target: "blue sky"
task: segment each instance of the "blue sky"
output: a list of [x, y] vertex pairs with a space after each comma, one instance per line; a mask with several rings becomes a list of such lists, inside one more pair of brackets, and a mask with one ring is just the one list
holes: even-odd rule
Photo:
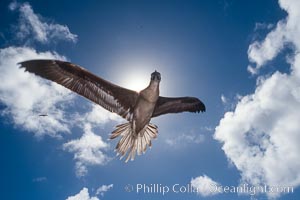
[[[231, 1], [227, 0], [205, 1], [89, 1], [85, 2], [57, 1], [4, 1], [0, 2], [0, 101], [1, 199], [66, 199], [70, 200], [127, 199], [298, 199], [300, 195], [299, 151], [300, 129], [298, 111], [300, 107], [300, 41], [297, 37], [300, 33], [300, 4], [297, 0], [275, 1]], [[162, 74], [161, 96], [196, 96], [206, 104], [207, 112], [201, 114], [185, 113], [161, 116], [151, 121], [159, 127], [159, 134], [151, 149], [131, 162], [127, 163], [115, 156], [114, 148], [118, 140], [108, 141], [109, 135], [116, 125], [122, 123], [122, 119], [59, 86], [29, 74], [18, 68], [17, 62], [36, 58], [68, 60], [80, 65], [101, 77], [119, 85], [133, 89], [141, 89], [147, 85], [151, 74], [155, 69]], [[245, 185], [251, 187], [265, 186], [269, 188], [292, 187], [294, 192], [262, 192], [254, 195], [223, 191], [227, 187], [233, 189]], [[177, 192], [181, 185], [183, 190], [190, 187], [198, 190], [193, 192]], [[150, 188], [157, 184], [161, 190], [151, 193], [144, 185]], [[170, 190], [163, 195], [162, 188]], [[45, 112], [48, 117], [38, 117]], [[224, 192], [214, 192], [216, 187]]]

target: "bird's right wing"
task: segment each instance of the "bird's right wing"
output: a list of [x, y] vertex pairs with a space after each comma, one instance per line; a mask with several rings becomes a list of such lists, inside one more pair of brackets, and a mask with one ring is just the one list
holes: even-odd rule
[[166, 97], [162, 97], [160, 96], [157, 101], [156, 106], [153, 112], [152, 117], [155, 117], [164, 114], [173, 113], [186, 112], [184, 111], [193, 112], [205, 112], [206, 109], [204, 104], [197, 98], [193, 97], [178, 97], [174, 98]]
[[138, 93], [134, 91], [126, 89], [111, 83], [91, 73], [85, 69], [77, 65], [67, 62], [55, 60], [30, 60], [28, 61], [21, 62], [21, 68], [25, 68], [25, 72], [26, 71], [33, 73], [44, 78], [55, 82], [75, 92], [100, 105], [107, 110], [118, 114], [124, 118], [128, 120], [133, 112], [133, 108], [138, 97]]

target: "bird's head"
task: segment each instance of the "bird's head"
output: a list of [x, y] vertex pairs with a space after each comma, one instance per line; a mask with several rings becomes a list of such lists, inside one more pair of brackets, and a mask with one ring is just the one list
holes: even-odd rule
[[151, 81], [158, 81], [158, 83], [161, 79], [161, 74], [155, 70], [156, 71], [152, 73], [151, 76]]

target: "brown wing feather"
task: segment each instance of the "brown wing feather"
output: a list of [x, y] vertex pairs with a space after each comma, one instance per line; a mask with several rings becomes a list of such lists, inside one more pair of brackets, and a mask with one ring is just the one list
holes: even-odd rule
[[152, 117], [154, 117], [165, 114], [172, 113], [177, 113], [186, 111], [191, 112], [205, 112], [206, 109], [204, 104], [197, 98], [193, 97], [179, 97], [175, 98], [163, 97], [160, 96], [156, 104], [156, 106], [152, 115]]
[[118, 114], [124, 118], [128, 120], [129, 119], [138, 96], [137, 92], [120, 87], [109, 82], [91, 73], [85, 69], [69, 62], [60, 61], [56, 60], [30, 60], [19, 63], [22, 66], [19, 68], [25, 68], [25, 71], [31, 72], [44, 78], [55, 82], [75, 92], [100, 105], [104, 108], [110, 111]]

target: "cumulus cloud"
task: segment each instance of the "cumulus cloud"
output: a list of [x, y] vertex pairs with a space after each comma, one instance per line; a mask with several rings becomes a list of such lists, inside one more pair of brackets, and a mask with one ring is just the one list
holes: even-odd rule
[[[299, 140], [300, 142], [300, 116], [298, 110], [300, 110], [300, 36], [300, 2], [295, 0], [288, 0], [284, 1], [280, 1], [280, 5], [288, 14], [287, 18], [279, 21], [274, 29], [266, 37], [263, 41], [256, 41], [250, 45], [248, 52], [249, 60], [257, 66], [249, 68], [251, 73], [257, 73], [261, 67], [265, 67], [268, 62], [273, 59], [285, 48], [293, 47], [293, 53], [286, 62], [290, 65], [290, 73], [275, 72], [270, 76], [259, 75], [256, 88], [254, 93], [241, 97], [234, 111], [225, 113], [215, 130], [214, 138], [223, 143], [223, 149], [228, 158], [237, 168], [241, 173], [241, 183], [245, 182], [253, 185], [286, 186], [291, 186], [296, 187], [300, 185], [300, 160], [298, 154], [300, 151]], [[278, 197], [281, 193], [269, 193], [268, 197]]]
[[40, 16], [35, 13], [29, 3], [21, 3], [13, 2], [9, 5], [9, 9], [13, 11], [18, 11], [20, 15], [19, 19], [19, 23], [17, 27], [16, 26], [17, 30], [16, 37], [22, 40], [30, 38], [34, 39], [39, 42], [44, 43], [48, 43], [51, 41], [61, 40], [75, 42], [77, 41], [77, 35], [71, 33], [67, 26], [53, 23], [48, 23]]
[[109, 184], [111, 185], [103, 185], [98, 188], [96, 192], [96, 196], [97, 195], [101, 194], [99, 195], [104, 196], [104, 193], [108, 191], [113, 188], [113, 184]]
[[[71, 110], [72, 106], [72, 102], [76, 96], [72, 92], [61, 86], [24, 71], [24, 69], [20, 69], [17, 63], [27, 60], [34, 59], [51, 59], [66, 60], [66, 58], [55, 52], [48, 51], [42, 52], [38, 51], [34, 47], [30, 48], [25, 46], [12, 46], [0, 49], [0, 78], [2, 82], [0, 85], [0, 102], [3, 108], [0, 111], [0, 115], [5, 116], [8, 121], [13, 123], [16, 128], [20, 128], [29, 132], [33, 132], [37, 137], [42, 137], [46, 135], [53, 137], [62, 138], [63, 133], [71, 133], [75, 126], [83, 129], [84, 133], [82, 137], [71, 141], [62, 146], [67, 151], [74, 153], [74, 158], [76, 161], [76, 171], [78, 176], [82, 176], [86, 174], [88, 165], [103, 165], [110, 160], [103, 151], [109, 146], [104, 142], [100, 136], [95, 135], [91, 130], [95, 127], [100, 126], [112, 120], [119, 121], [119, 117], [88, 101], [85, 102], [90, 108], [86, 112], [73, 114]], [[58, 24], [46, 23], [40, 15], [35, 14], [31, 7], [28, 3], [19, 3], [14, 1], [9, 5], [9, 9], [20, 13], [20, 20], [14, 33], [26, 41], [33, 39], [43, 44], [49, 41], [65, 40], [76, 42], [77, 35], [71, 33], [67, 27]], [[47, 114], [44, 117], [38, 116], [42, 114]]]
[[[40, 52], [33, 48], [19, 46], [21, 47], [10, 46], [0, 50], [0, 78], [3, 82], [0, 86], [0, 101], [5, 107], [1, 112], [2, 115], [9, 116], [15, 125], [31, 132], [34, 132], [36, 136], [41, 137], [47, 135], [54, 137], [60, 137], [62, 133], [70, 132], [70, 125], [67, 119], [65, 110], [66, 102], [72, 100], [73, 96], [70, 91], [54, 83], [51, 83], [26, 72], [17, 65], [16, 63], [31, 59], [53, 59], [66, 60], [66, 58], [55, 52], [45, 51], [47, 52]], [[17, 27], [18, 31], [12, 32], [19, 37], [21, 33], [23, 39], [34, 38], [40, 42], [44, 42], [61, 39], [75, 41], [77, 36], [69, 32], [68, 27], [57, 24], [51, 24], [41, 21], [41, 16], [36, 15], [28, 3], [21, 4], [14, 1], [9, 6], [9, 10], [18, 10], [20, 14], [20, 21]], [[47, 117], [40, 117], [39, 114], [47, 114]], [[64, 29], [66, 31], [60, 31]]]
[[94, 104], [91, 104], [91, 111], [87, 113], [86, 114], [82, 119], [85, 121], [83, 122], [88, 122], [95, 125], [103, 124], [107, 123], [111, 121], [115, 121], [120, 122], [123, 120], [120, 116], [114, 113], [112, 113], [106, 110], [102, 107], [98, 105]]
[[[4, 104], [5, 108], [1, 112], [2, 115], [10, 116], [13, 120], [14, 124], [28, 131], [34, 132], [36, 136], [50, 135], [55, 137], [59, 136], [61, 132], [70, 132], [70, 128], [65, 118], [65, 113], [63, 109], [60, 109], [64, 106], [64, 102], [72, 99], [72, 96], [68, 90], [54, 83], [50, 83], [39, 78], [31, 74], [24, 72], [24, 69], [20, 69], [17, 64], [19, 62], [30, 59], [60, 59], [64, 60], [65, 58], [54, 52], [38, 52], [32, 48], [22, 47], [7, 47], [9, 48], [0, 49], [0, 78], [2, 82], [0, 85], [0, 102]], [[38, 117], [42, 113], [47, 113], [48, 117]]]
[[86, 122], [84, 129], [84, 133], [80, 139], [71, 140], [63, 145], [64, 150], [75, 153], [74, 154], [74, 160], [76, 160], [76, 175], [79, 177], [86, 175], [88, 171], [86, 166], [95, 165], [103, 165], [107, 163], [110, 159], [103, 151], [109, 147], [109, 144], [104, 142], [101, 136], [99, 136], [92, 132], [92, 128], [90, 124]]
[[195, 178], [192, 178], [191, 182], [191, 186], [198, 192], [196, 193], [204, 197], [211, 196], [218, 194], [215, 189], [216, 187], [220, 186], [220, 184], [213, 180], [209, 177], [205, 175], [201, 176]]
[[93, 103], [88, 104], [89, 110], [85, 113], [81, 114], [77, 113], [72, 116], [74, 125], [75, 124], [84, 130], [83, 136], [79, 139], [75, 139], [68, 142], [63, 145], [64, 150], [74, 154], [74, 159], [76, 162], [75, 167], [76, 171], [76, 175], [79, 177], [85, 176], [88, 172], [88, 166], [97, 165], [104, 165], [108, 163], [111, 159], [105, 152], [105, 150], [109, 149], [109, 144], [103, 141], [102, 137], [95, 134], [92, 130], [94, 128], [100, 127], [107, 123], [114, 121], [115, 122], [121, 122], [123, 119], [119, 116], [106, 110], [100, 106]]
[[84, 187], [79, 193], [73, 196], [68, 197], [66, 200], [99, 200], [99, 198], [95, 197], [97, 196], [91, 197], [90, 196], [88, 189]]
[[248, 53], [248, 57], [250, 61], [256, 64], [256, 66], [249, 66], [247, 70], [253, 74], [257, 73], [259, 69], [269, 61], [275, 58], [281, 50], [285, 47], [290, 44], [294, 45], [299, 46], [298, 36], [299, 32], [299, 24], [298, 26], [299, 18], [299, 11], [300, 2], [293, 0], [288, 0], [284, 1], [279, 1], [281, 8], [285, 10], [288, 14], [287, 18], [282, 20], [278, 22], [274, 30], [273, 30], [267, 35], [263, 41], [256, 41], [249, 46]]
[[113, 188], [113, 184], [109, 184], [111, 185], [103, 185], [98, 188], [94, 197], [91, 197], [89, 193], [88, 188], [84, 187], [79, 193], [73, 196], [69, 196], [66, 200], [101, 200], [96, 196], [99, 195], [104, 196], [104, 193], [108, 191]]

